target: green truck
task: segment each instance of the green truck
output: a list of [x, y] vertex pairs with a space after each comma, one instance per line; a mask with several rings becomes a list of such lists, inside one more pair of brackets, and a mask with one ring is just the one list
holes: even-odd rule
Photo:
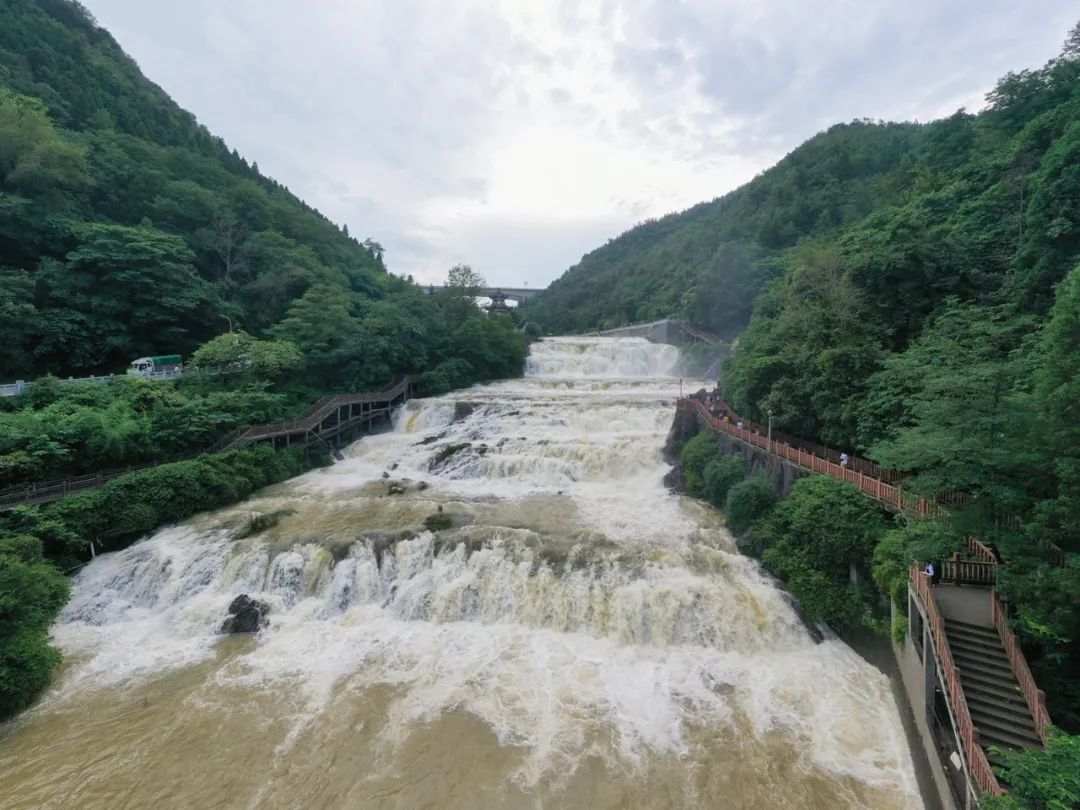
[[132, 362], [126, 373], [141, 376], [150, 376], [165, 373], [180, 373], [183, 368], [182, 358], [178, 355], [163, 355], [138, 358]]

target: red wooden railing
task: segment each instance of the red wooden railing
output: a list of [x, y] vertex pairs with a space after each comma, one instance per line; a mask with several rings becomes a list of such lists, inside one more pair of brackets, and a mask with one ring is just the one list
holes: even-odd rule
[[953, 660], [944, 627], [944, 622], [936, 604], [928, 578], [915, 565], [909, 568], [909, 581], [926, 608], [930, 631], [947, 689], [967, 762], [970, 775], [981, 791], [996, 796], [1002, 795], [1004, 791], [997, 779], [980, 744], [979, 733], [972, 721], [960, 679]]
[[978, 538], [968, 536], [964, 538], [964, 542], [970, 554], [977, 560], [988, 563], [995, 564], [999, 563], [999, 558], [996, 552], [984, 544]]
[[[907, 499], [898, 487], [852, 467], [850, 463], [847, 467], [789, 444], [775, 434], [771, 440], [760, 432], [760, 425], [751, 430], [715, 416], [705, 404], [694, 398], [679, 399], [678, 408], [694, 410], [712, 430], [725, 433], [787, 460], [804, 469], [852, 483], [865, 495], [902, 510], [911, 508], [921, 516], [946, 513], [942, 507], [923, 498]], [[977, 729], [973, 726], [931, 587], [922, 573], [913, 566], [909, 575], [914, 588], [925, 604], [931, 621], [931, 631], [948, 686], [972, 776], [981, 790], [999, 795], [1002, 791], [981, 747]], [[993, 591], [991, 600], [993, 622], [1031, 712], [1037, 730], [1044, 743], [1050, 719], [1045, 704], [1045, 695], [1037, 686], [1015, 635], [1008, 626], [1008, 605]], [[945, 563], [942, 575], [959, 583], [994, 585], [999, 561], [997, 553], [975, 537], [966, 537], [964, 543], [974, 560], [954, 559]], [[718, 408], [735, 418], [734, 414], [722, 400], [714, 400]]]
[[939, 511], [938, 507], [923, 498], [907, 498], [898, 487], [876, 476], [862, 471], [852, 462], [860, 462], [880, 470], [873, 462], [853, 458], [846, 467], [810, 450], [791, 445], [778, 434], [774, 434], [771, 443], [766, 434], [760, 433], [760, 426], [749, 423], [752, 427], [738, 427], [735, 422], [718, 418], [698, 399], [685, 398], [679, 400], [678, 407], [696, 411], [712, 429], [725, 433], [786, 459], [809, 471], [827, 475], [853, 484], [869, 497], [902, 510], [911, 509], [921, 516]]
[[955, 558], [944, 562], [942, 568], [942, 580], [959, 584], [994, 586], [996, 582], [996, 563], [990, 562], [965, 560], [959, 559], [959, 553]]
[[1009, 610], [1008, 603], [1003, 600], [994, 592], [991, 600], [993, 621], [1011, 665], [1014, 674], [1023, 692], [1037, 731], [1045, 747], [1047, 736], [1047, 729], [1051, 722], [1046, 706], [1044, 690], [1038, 689], [1021, 649], [1019, 641], [1008, 625]]
[[[819, 457], [838, 464], [841, 459], [842, 451], [775, 430], [772, 433], [774, 441], [802, 450]], [[871, 460], [849, 455], [848, 468], [890, 483], [900, 480], [901, 474], [897, 471], [884, 468]], [[714, 393], [710, 395], [714, 411], [727, 413], [733, 423], [742, 422], [745, 429], [768, 436], [768, 427], [737, 415], [734, 410], [726, 400]], [[701, 401], [690, 397], [692, 401]]]

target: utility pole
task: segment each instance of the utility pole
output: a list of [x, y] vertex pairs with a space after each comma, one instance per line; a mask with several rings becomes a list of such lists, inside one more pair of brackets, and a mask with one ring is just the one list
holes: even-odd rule
[[773, 413], [770, 407], [767, 412], [768, 418], [768, 452], [771, 453], [773, 452], [772, 438], [772, 419]]

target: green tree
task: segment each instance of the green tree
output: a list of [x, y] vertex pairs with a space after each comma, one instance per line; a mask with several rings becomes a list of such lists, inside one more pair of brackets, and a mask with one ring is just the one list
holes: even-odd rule
[[716, 456], [706, 464], [702, 477], [702, 495], [715, 507], [722, 508], [726, 502], [727, 495], [731, 488], [746, 478], [745, 464], [740, 456]]
[[754, 475], [735, 485], [729, 490], [725, 506], [725, 512], [728, 528], [737, 535], [746, 532], [755, 522], [768, 513], [777, 500], [776, 492], [764, 475]]
[[684, 443], [680, 452], [680, 459], [682, 475], [689, 494], [698, 495], [702, 494], [705, 482], [705, 472], [708, 464], [716, 458], [718, 453], [718, 447], [715, 435], [710, 431], [705, 430], [699, 433]]
[[38, 100], [19, 95], [0, 86], [0, 189], [32, 197], [56, 196], [57, 193], [79, 188], [89, 181], [84, 153], [76, 146], [63, 140], [55, 130], [43, 104]]
[[208, 370], [223, 369], [244, 369], [260, 379], [275, 379], [285, 372], [296, 370], [303, 366], [303, 357], [293, 344], [287, 341], [277, 341], [259, 340], [244, 332], [238, 331], [220, 335], [205, 343], [192, 354], [192, 365]]
[[1013, 750], [994, 750], [1005, 766], [997, 769], [999, 775], [1008, 779], [1009, 793], [1000, 797], [983, 797], [979, 805], [986, 810], [1072, 810], [1080, 805], [1080, 738], [1053, 729], [1047, 741], [1047, 751], [1025, 749]]
[[36, 275], [48, 313], [43, 315], [42, 340], [36, 351], [38, 359], [56, 367], [72, 366], [72, 357], [81, 367], [107, 370], [126, 365], [135, 356], [164, 352], [185, 353], [196, 345], [196, 336], [211, 328], [204, 312], [216, 304], [212, 290], [198, 277], [192, 265], [193, 256], [180, 239], [147, 226], [134, 227], [94, 224], [81, 228], [79, 245], [67, 254], [67, 263], [46, 260]]
[[67, 600], [68, 586], [66, 579], [54, 566], [43, 559], [41, 542], [35, 537], [0, 534], [0, 720], [5, 719], [29, 704], [37, 694], [47, 686], [60, 659], [59, 653], [49, 645], [48, 628], [57, 612]]

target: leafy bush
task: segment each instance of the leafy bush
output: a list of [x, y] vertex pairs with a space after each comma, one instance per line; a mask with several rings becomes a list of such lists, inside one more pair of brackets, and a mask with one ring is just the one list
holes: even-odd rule
[[47, 686], [60, 659], [59, 653], [49, 645], [48, 626], [68, 597], [68, 580], [51, 564], [42, 558], [42, 543], [34, 537], [12, 535], [0, 536], [0, 721], [26, 706]]
[[890, 631], [893, 642], [899, 645], [903, 643], [909, 631], [909, 624], [907, 616], [897, 613], [892, 620]]
[[807, 551], [797, 546], [795, 538], [785, 539], [766, 549], [762, 559], [766, 567], [783, 581], [798, 601], [806, 617], [815, 621], [825, 621], [835, 630], [841, 632], [870, 624], [866, 596], [859, 587], [820, 568]]
[[872, 587], [850, 582], [850, 569], [866, 570], [877, 539], [886, 527], [880, 512], [850, 484], [822, 476], [811, 476], [797, 481], [788, 499], [778, 503], [754, 525], [753, 540], [765, 566], [783, 581], [802, 606], [805, 615], [810, 619], [825, 621], [839, 632], [863, 626], [882, 632], [886, 630], [884, 623], [875, 616], [878, 600]]
[[45, 540], [50, 556], [56, 558], [84, 555], [90, 541], [105, 536], [107, 546], [131, 535], [150, 531], [163, 524], [178, 521], [198, 512], [222, 506], [247, 497], [255, 490], [298, 474], [311, 465], [304, 449], [278, 451], [267, 444], [136, 471], [110, 481], [101, 490], [73, 495], [43, 507], [20, 509], [0, 520], [0, 528], [33, 534]]
[[705, 467], [716, 458], [718, 451], [715, 435], [710, 431], [702, 431], [683, 444], [680, 454], [681, 468], [687, 491], [694, 495], [701, 495], [703, 491]]
[[1073, 736], [1057, 730], [1050, 730], [1046, 751], [1027, 749], [1012, 750], [992, 749], [1006, 763], [1004, 768], [994, 767], [1000, 776], [1007, 777], [1011, 793], [1001, 797], [985, 797], [979, 802], [983, 810], [1075, 810], [1080, 804], [1080, 736]]
[[709, 461], [704, 470], [702, 494], [714, 507], [721, 508], [725, 505], [728, 493], [731, 488], [746, 478], [745, 466], [743, 460], [736, 456], [720, 456]]
[[879, 589], [890, 595], [897, 606], [905, 606], [909, 566], [914, 563], [921, 565], [933, 560], [938, 565], [961, 548], [961, 540], [948, 524], [930, 519], [925, 519], [911, 522], [902, 527], [886, 532], [873, 551], [873, 578]]
[[728, 493], [725, 505], [725, 511], [728, 529], [737, 534], [744, 532], [769, 511], [777, 501], [777, 495], [766, 477], [762, 475], [755, 475], [733, 486]]

